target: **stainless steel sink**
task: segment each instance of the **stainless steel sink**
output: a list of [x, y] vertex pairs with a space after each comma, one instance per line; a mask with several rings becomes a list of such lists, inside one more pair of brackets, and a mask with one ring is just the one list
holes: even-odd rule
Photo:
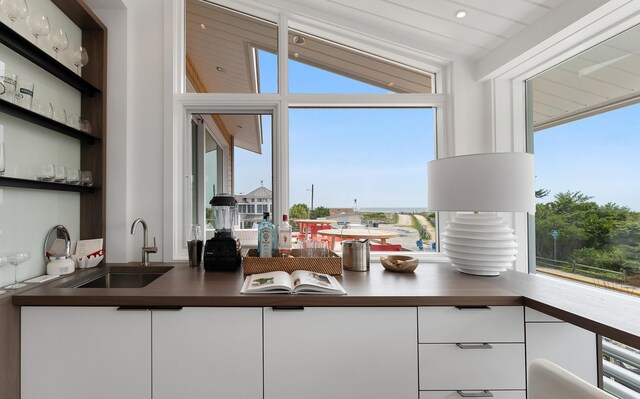
[[173, 267], [159, 266], [135, 267], [122, 266], [124, 267], [111, 267], [107, 273], [75, 286], [75, 288], [139, 288], [144, 287], [154, 281]]

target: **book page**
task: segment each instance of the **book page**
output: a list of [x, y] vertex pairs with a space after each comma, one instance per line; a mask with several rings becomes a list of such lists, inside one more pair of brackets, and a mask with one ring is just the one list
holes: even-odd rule
[[300, 270], [291, 273], [291, 278], [293, 282], [294, 292], [299, 293], [320, 293], [347, 294], [344, 289], [334, 277], [327, 274]]
[[287, 272], [278, 271], [274, 272], [255, 274], [246, 277], [241, 293], [287, 293], [292, 292], [293, 288], [291, 277]]

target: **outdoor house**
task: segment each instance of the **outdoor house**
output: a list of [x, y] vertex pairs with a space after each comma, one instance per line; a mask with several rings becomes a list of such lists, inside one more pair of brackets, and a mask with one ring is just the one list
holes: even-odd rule
[[[0, 399], [88, 398], [157, 399], [183, 398], [438, 399], [481, 396], [508, 399], [640, 397], [640, 192], [634, 184], [640, 171], [640, 0], [0, 0]], [[206, 271], [187, 263], [199, 246], [193, 235], [201, 225], [205, 241], [214, 237], [212, 197], [223, 192], [235, 197], [239, 216], [229, 251], [244, 256], [258, 244], [257, 225], [268, 211], [275, 226], [288, 214], [294, 226], [294, 240], [306, 238], [299, 226], [306, 225], [327, 252], [302, 260], [308, 269], [334, 262], [347, 295], [243, 295], [244, 270]], [[366, 271], [351, 271], [341, 245], [352, 238], [372, 241]], [[96, 267], [84, 268], [70, 256], [88, 240], [103, 239], [104, 260]], [[419, 261], [416, 270], [398, 274], [382, 266], [381, 258], [400, 254]], [[65, 226], [70, 238], [54, 237], [67, 253], [55, 257], [43, 244], [54, 226]], [[50, 261], [73, 264], [76, 270], [45, 281]], [[269, 260], [273, 265], [291, 258], [285, 250]]]

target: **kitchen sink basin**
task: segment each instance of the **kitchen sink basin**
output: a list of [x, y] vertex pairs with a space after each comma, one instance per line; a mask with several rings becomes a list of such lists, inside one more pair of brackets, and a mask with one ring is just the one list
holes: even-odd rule
[[92, 279], [74, 287], [76, 288], [138, 288], [145, 287], [171, 269], [172, 267], [153, 266], [145, 267], [113, 267], [109, 269], [107, 273]]

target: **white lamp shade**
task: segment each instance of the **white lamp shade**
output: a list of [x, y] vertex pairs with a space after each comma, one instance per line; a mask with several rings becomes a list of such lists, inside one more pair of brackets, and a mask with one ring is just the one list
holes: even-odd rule
[[489, 153], [457, 156], [432, 161], [428, 163], [428, 209], [435, 211], [467, 211], [490, 212], [535, 212], [534, 164], [533, 155], [525, 153]]

